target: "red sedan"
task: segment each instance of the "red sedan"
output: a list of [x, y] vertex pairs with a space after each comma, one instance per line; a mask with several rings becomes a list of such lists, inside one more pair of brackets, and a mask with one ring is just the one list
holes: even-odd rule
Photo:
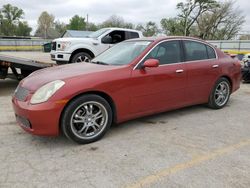
[[80, 143], [89, 143], [97, 140], [104, 136], [112, 123], [119, 123], [131, 119], [192, 105], [207, 103], [211, 108], [220, 109], [226, 105], [231, 94], [240, 87], [241, 73], [241, 64], [209, 44], [199, 39], [184, 37], [168, 37], [159, 39], [149, 38], [129, 40], [114, 46], [94, 59], [90, 63], [74, 64], [67, 65], [44, 69], [36, 72], [21, 81], [15, 92], [12, 101], [18, 124], [27, 132], [38, 135], [57, 136], [61, 130], [71, 140]]

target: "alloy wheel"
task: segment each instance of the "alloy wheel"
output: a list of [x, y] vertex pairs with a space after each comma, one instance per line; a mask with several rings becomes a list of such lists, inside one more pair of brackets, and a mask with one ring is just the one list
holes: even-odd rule
[[227, 101], [229, 97], [230, 93], [230, 87], [228, 83], [224, 81], [222, 81], [216, 88], [214, 95], [215, 102], [218, 106], [222, 106], [225, 105], [225, 104]]
[[73, 113], [71, 117], [70, 125], [73, 133], [76, 136], [83, 139], [91, 139], [97, 136], [102, 133], [102, 132], [105, 128], [108, 122], [108, 113], [106, 109], [101, 103], [95, 101], [91, 101], [83, 104], [78, 107]]

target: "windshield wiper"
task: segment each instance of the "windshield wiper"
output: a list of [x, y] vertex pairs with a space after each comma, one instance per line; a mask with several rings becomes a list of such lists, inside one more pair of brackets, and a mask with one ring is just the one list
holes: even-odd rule
[[109, 65], [109, 64], [104, 62], [98, 61], [91, 61], [91, 63], [103, 65]]

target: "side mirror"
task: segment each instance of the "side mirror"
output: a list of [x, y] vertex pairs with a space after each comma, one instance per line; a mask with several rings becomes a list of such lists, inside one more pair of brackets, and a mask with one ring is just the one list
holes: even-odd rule
[[156, 67], [160, 66], [159, 65], [159, 60], [155, 59], [149, 59], [145, 61], [143, 65], [144, 68], [147, 67], [151, 68]]
[[102, 38], [101, 42], [104, 44], [111, 44], [112, 42], [112, 37], [110, 36], [106, 36]]

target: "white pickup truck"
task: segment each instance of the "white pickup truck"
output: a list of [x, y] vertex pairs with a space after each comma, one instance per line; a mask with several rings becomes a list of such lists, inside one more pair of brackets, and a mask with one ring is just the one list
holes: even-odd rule
[[89, 62], [93, 58], [114, 45], [114, 44], [130, 39], [135, 38], [139, 38], [143, 37], [142, 32], [135, 30], [119, 28], [104, 28], [90, 34], [87, 38], [59, 38], [52, 41], [51, 59], [57, 62], [57, 64], [75, 63], [82, 62]]

